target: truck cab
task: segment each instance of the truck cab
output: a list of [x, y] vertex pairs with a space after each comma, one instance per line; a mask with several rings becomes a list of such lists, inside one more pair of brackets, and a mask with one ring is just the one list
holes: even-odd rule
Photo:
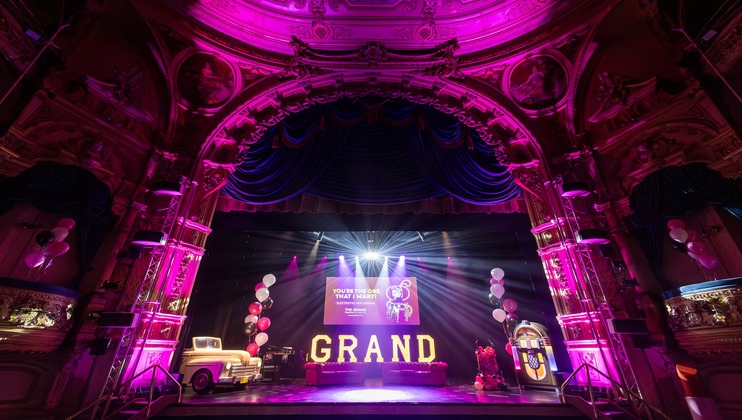
[[184, 384], [190, 384], [196, 394], [205, 394], [209, 392], [217, 385], [229, 385], [240, 388], [245, 387], [248, 383], [261, 380], [262, 376], [260, 372], [263, 360], [258, 357], [253, 357], [245, 350], [223, 350], [220, 337], [192, 337], [192, 347], [184, 350], [179, 371], [182, 375]]

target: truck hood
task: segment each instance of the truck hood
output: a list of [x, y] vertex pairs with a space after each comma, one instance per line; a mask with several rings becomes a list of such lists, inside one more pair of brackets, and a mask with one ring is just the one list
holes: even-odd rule
[[195, 351], [191, 350], [184, 351], [184, 356], [213, 357], [234, 359], [238, 359], [242, 363], [248, 362], [251, 358], [250, 354], [246, 351], [240, 350], [199, 350]]

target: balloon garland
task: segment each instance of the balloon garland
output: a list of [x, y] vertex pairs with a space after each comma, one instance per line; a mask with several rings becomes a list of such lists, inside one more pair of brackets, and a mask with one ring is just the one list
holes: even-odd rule
[[69, 232], [76, 224], [74, 220], [70, 218], [64, 218], [58, 221], [57, 226], [49, 230], [44, 230], [36, 234], [35, 239], [38, 248], [29, 252], [24, 258], [24, 262], [29, 269], [40, 267], [46, 263], [44, 269], [48, 267], [54, 258], [63, 255], [69, 251], [70, 245], [65, 240], [69, 234]]
[[669, 235], [672, 240], [671, 246], [676, 250], [685, 253], [703, 268], [711, 270], [717, 267], [720, 263], [718, 257], [709, 249], [707, 249], [705, 242], [699, 236], [697, 232], [691, 229], [686, 229], [686, 223], [679, 219], [671, 219], [667, 224], [669, 231]]
[[260, 352], [260, 348], [268, 341], [269, 337], [265, 331], [271, 326], [271, 321], [268, 317], [264, 316], [264, 312], [273, 306], [273, 301], [270, 297], [270, 293], [269, 288], [276, 283], [276, 277], [272, 274], [266, 274], [263, 278], [255, 287], [255, 296], [257, 301], [251, 303], [248, 307], [249, 314], [245, 317], [244, 322], [243, 333], [251, 339], [246, 349], [249, 354], [254, 357]]

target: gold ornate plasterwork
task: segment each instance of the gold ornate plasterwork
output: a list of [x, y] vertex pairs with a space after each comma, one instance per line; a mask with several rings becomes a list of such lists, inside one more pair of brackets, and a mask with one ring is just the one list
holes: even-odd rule
[[742, 287], [730, 287], [730, 288], [684, 295], [670, 298], [665, 301], [670, 327], [675, 331], [684, 331], [702, 329], [726, 327], [737, 325], [742, 325]]
[[58, 347], [72, 326], [72, 315], [78, 300], [74, 298], [53, 293], [5, 285], [0, 285], [0, 350], [39, 352], [50, 352]]

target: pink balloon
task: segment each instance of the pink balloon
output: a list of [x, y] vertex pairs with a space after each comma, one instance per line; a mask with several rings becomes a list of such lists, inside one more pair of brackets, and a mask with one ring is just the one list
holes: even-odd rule
[[255, 343], [251, 343], [247, 346], [246, 350], [250, 355], [254, 357], [255, 356], [258, 354], [260, 347]]
[[699, 257], [700, 259], [700, 255], [690, 252], [688, 252], [688, 256], [695, 260], [698, 260]]
[[259, 315], [262, 311], [262, 305], [258, 302], [254, 302], [249, 305], [248, 310], [252, 315]]
[[505, 350], [508, 354], [512, 356], [513, 355], [512, 346], [510, 342], [507, 342], [505, 346]]
[[244, 322], [246, 324], [251, 322], [257, 324], [258, 319], [259, 318], [255, 315], [250, 314], [245, 317]]
[[47, 246], [49, 255], [56, 257], [60, 256], [68, 252], [71, 246], [66, 242], [53, 242]]
[[502, 305], [503, 309], [508, 312], [513, 312], [517, 310], [518, 306], [516, 301], [512, 299], [507, 299], [503, 300]]
[[690, 241], [688, 242], [687, 243], [687, 249], [689, 253], [692, 253], [698, 255], [702, 254], [705, 248], [704, 244], [702, 242], [698, 241]]
[[490, 287], [490, 293], [499, 299], [504, 295], [505, 291], [504, 287], [503, 286], [499, 284], [495, 284]]
[[518, 315], [516, 313], [512, 312], [510, 313], [508, 313], [507, 318], [510, 319], [520, 319]]
[[257, 291], [262, 288], [266, 288], [266, 285], [264, 283], [260, 282], [261, 283], [257, 283], [255, 287], [255, 291]]
[[26, 265], [30, 268], [34, 268], [40, 266], [44, 261], [45, 255], [38, 251], [31, 251], [25, 256], [24, 261]]
[[61, 227], [66, 229], [69, 230], [73, 229], [75, 227], [76, 223], [73, 219], [69, 218], [63, 218], [58, 221], [57, 226], [57, 227]]
[[711, 269], [715, 268], [719, 265], [720, 261], [719, 260], [715, 255], [707, 254], [702, 254], [704, 255], [700, 255], [697, 261], [705, 268], [707, 269]]
[[669, 221], [668, 221], [667, 225], [668, 229], [672, 230], [675, 229], [684, 229], [686, 225], [684, 221], [679, 219], [673, 219]]
[[496, 280], [498, 279], [492, 278], [490, 280], [490, 284], [493, 285], [497, 284], [502, 285], [504, 285], [504, 279]]
[[264, 331], [268, 329], [270, 327], [271, 323], [270, 319], [267, 317], [261, 317], [257, 322], [257, 326], [260, 331]]
[[688, 235], [688, 237], [687, 241], [690, 242], [696, 241], [698, 238], [699, 237], [698, 232], [692, 229], [687, 229], [686, 231]]

